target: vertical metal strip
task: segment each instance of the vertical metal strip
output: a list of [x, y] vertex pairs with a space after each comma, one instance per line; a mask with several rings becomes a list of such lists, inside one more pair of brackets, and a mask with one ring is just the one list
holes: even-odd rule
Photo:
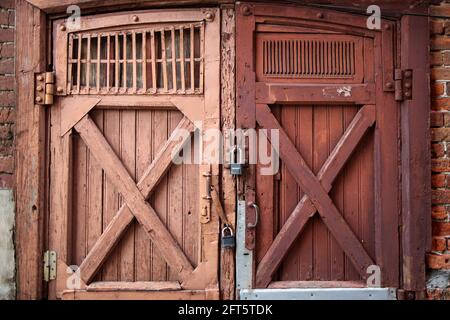
[[246, 202], [243, 200], [238, 200], [237, 211], [236, 239], [236, 287], [238, 294], [241, 289], [252, 289], [253, 271], [253, 251], [247, 249], [245, 244], [246, 232]]

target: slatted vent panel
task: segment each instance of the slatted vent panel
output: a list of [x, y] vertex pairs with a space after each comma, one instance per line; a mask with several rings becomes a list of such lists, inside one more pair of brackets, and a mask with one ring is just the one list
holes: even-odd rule
[[332, 41], [310, 40], [265, 40], [263, 43], [264, 57], [263, 61], [264, 65], [264, 75], [269, 76], [304, 77], [325, 77], [329, 76], [338, 77], [352, 77], [355, 73], [355, 43], [350, 41]]
[[72, 94], [203, 94], [204, 56], [204, 27], [203, 23], [192, 24], [176, 25], [135, 30], [105, 32], [97, 33], [75, 33], [69, 35], [68, 84], [68, 91]]
[[360, 38], [351, 36], [339, 35], [308, 35], [304, 34], [294, 35], [263, 34], [258, 37], [258, 68], [258, 76], [260, 77], [274, 80], [279, 79], [293, 80], [298, 79], [303, 79], [306, 81], [314, 79], [330, 79], [353, 80], [362, 77], [363, 67], [361, 63], [363, 54]]

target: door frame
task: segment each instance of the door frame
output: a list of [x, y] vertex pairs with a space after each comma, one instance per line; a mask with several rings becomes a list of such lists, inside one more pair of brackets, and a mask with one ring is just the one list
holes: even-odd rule
[[[47, 70], [47, 44], [48, 40], [47, 27], [50, 21], [50, 14], [64, 14], [68, 4], [78, 5], [87, 11], [99, 5], [103, 6], [100, 10], [125, 8], [135, 2], [131, 0], [112, 0], [108, 2], [95, 0], [46, 1], [42, 0], [16, 0], [16, 32], [22, 36], [16, 38], [16, 62], [15, 66], [16, 82], [16, 110], [17, 114], [16, 129], [16, 146], [15, 158], [16, 226], [15, 239], [17, 263], [17, 299], [41, 299], [44, 295], [42, 255], [44, 250], [45, 233], [44, 228], [46, 205], [45, 182], [47, 178], [46, 165], [46, 108], [35, 104], [34, 97], [30, 89], [34, 84], [34, 74]], [[402, 182], [403, 256], [408, 257], [403, 264], [403, 287], [405, 298], [413, 297], [408, 291], [423, 291], [425, 287], [425, 252], [431, 249], [431, 188], [430, 184], [431, 168], [429, 137], [429, 106], [428, 29], [428, 17], [412, 16], [404, 16], [400, 18], [403, 36], [400, 41], [402, 49], [402, 68], [410, 67], [415, 70], [414, 88], [420, 88], [420, 95], [416, 95], [414, 100], [401, 103], [402, 142], [408, 142], [408, 147], [403, 146], [401, 150], [402, 172]], [[232, 38], [222, 41], [222, 48], [232, 48], [227, 54], [221, 56], [229, 62], [223, 64], [231, 73], [222, 76], [222, 81], [228, 85], [222, 84], [222, 94], [230, 93], [231, 101], [224, 102], [223, 94], [221, 101], [222, 108], [228, 106], [222, 114], [223, 127], [230, 128], [234, 127], [234, 64], [234, 16], [228, 24], [222, 21], [222, 27], [226, 26]], [[232, 13], [235, 0], [192, 0], [183, 2], [187, 5], [224, 5]], [[234, 282], [233, 269], [234, 262], [227, 257], [227, 267], [221, 270], [221, 280], [226, 278], [226, 283]], [[147, 8], [155, 7], [180, 6], [178, 1], [165, 1], [163, 5], [153, 0], [144, 0], [138, 5]], [[405, 8], [409, 5], [404, 0], [379, 2], [388, 9]], [[428, 14], [428, 3], [421, 7], [402, 11], [423, 14]], [[228, 190], [234, 190], [232, 180], [226, 172], [222, 181], [226, 183]], [[235, 215], [234, 206], [224, 205], [226, 213], [231, 219]], [[241, 86], [236, 91], [236, 97], [246, 88]], [[340, 0], [342, 4], [351, 6], [352, 1]], [[308, 3], [319, 3], [323, 1], [312, 0]], [[223, 297], [233, 298], [232, 292]], [[419, 69], [415, 66], [426, 66]]]
[[[400, 103], [389, 103], [395, 108], [399, 108], [399, 132], [398, 145], [399, 180], [396, 199], [399, 217], [399, 240], [400, 256], [395, 278], [388, 280], [386, 285], [397, 288], [397, 298], [422, 298], [425, 288], [425, 253], [430, 250], [431, 234], [430, 230], [431, 220], [430, 178], [429, 135], [429, 100], [428, 41], [428, 16], [414, 16], [406, 15], [397, 18], [383, 21], [391, 25], [390, 29], [397, 34], [396, 52], [397, 68], [413, 70], [413, 100], [404, 100]], [[265, 19], [264, 9], [268, 8], [268, 12], [278, 11], [275, 15], [280, 16], [282, 8], [271, 7], [272, 4], [258, 4], [250, 2], [243, 2], [236, 5], [237, 40], [236, 38], [237, 73], [236, 128], [254, 128], [256, 124], [255, 106], [259, 103], [256, 99], [256, 93], [261, 91], [256, 85], [255, 44], [254, 37], [258, 15], [263, 15], [259, 19]], [[240, 253], [238, 247], [237, 262], [242, 254], [248, 257], [242, 263], [246, 271], [237, 273], [238, 290], [243, 289], [242, 299], [273, 298], [268, 289], [254, 289], [256, 270], [248, 251], [249, 245], [247, 241], [256, 237], [253, 229], [240, 237], [239, 231], [242, 231], [238, 221], [248, 223], [249, 217], [255, 216], [254, 209], [244, 205], [245, 216], [241, 217], [238, 209], [237, 241], [245, 244]], [[249, 166], [245, 180], [245, 187], [240, 187], [247, 204], [255, 201], [255, 166]], [[312, 20], [325, 21], [324, 17], [339, 16], [339, 12], [320, 9], [321, 14], [309, 13]], [[394, 70], [383, 70], [383, 86], [394, 78]], [[382, 261], [383, 259], [383, 243], [379, 243]], [[391, 31], [386, 29], [381, 31], [387, 34]], [[245, 282], [241, 289], [239, 281]], [[428, 10], [424, 9], [421, 13], [425, 14]], [[246, 287], [249, 283], [253, 284], [250, 288]], [[242, 273], [251, 273], [241, 277]], [[293, 17], [294, 13], [289, 14]]]

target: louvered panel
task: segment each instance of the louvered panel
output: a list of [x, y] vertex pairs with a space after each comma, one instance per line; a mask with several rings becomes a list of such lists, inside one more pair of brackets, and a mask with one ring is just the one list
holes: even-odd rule
[[286, 81], [312, 82], [317, 81], [322, 82], [332, 80], [360, 83], [363, 78], [363, 52], [361, 38], [352, 36], [323, 34], [302, 34], [260, 33], [257, 38], [257, 57], [258, 61], [257, 76], [260, 81]]
[[204, 23], [198, 23], [194, 24], [177, 24], [121, 31], [110, 31], [90, 33], [70, 33], [68, 39], [68, 92], [75, 95], [80, 94], [203, 94], [204, 56]]

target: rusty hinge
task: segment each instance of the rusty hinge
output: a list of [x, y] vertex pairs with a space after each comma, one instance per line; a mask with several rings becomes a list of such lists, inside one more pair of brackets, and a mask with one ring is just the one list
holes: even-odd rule
[[411, 69], [401, 70], [403, 69], [396, 69], [395, 72], [394, 76], [395, 84], [395, 101], [411, 100], [412, 98], [412, 81], [413, 73]]
[[50, 280], [54, 280], [56, 279], [57, 267], [57, 255], [55, 251], [45, 251], [44, 253], [43, 262], [44, 264], [43, 269], [43, 273], [44, 281], [49, 282]]
[[55, 84], [55, 72], [44, 72], [42, 73], [37, 73], [35, 77], [35, 102], [39, 105], [52, 105], [54, 96]]

